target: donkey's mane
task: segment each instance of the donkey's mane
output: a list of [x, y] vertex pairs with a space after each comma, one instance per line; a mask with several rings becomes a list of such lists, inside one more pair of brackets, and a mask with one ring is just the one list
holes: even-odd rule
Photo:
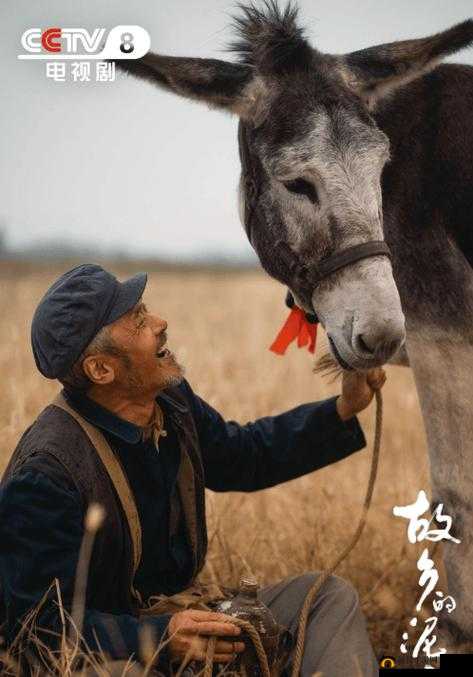
[[297, 24], [298, 9], [291, 0], [283, 10], [276, 0], [263, 0], [260, 9], [253, 4], [238, 3], [239, 14], [233, 17], [233, 26], [238, 38], [228, 46], [229, 50], [237, 54], [241, 63], [256, 69], [263, 74], [281, 74], [304, 70], [310, 67], [313, 57], [314, 51], [305, 38], [303, 30]]

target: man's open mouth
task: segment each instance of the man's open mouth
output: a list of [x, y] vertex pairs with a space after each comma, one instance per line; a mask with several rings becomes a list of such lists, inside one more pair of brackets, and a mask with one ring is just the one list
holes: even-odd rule
[[170, 350], [166, 348], [162, 348], [158, 353], [157, 351], [157, 357], [160, 359], [167, 357], [172, 354]]

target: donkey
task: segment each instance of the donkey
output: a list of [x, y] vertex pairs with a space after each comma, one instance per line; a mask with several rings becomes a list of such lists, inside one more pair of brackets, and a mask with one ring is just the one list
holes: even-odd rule
[[[266, 271], [289, 288], [300, 306], [308, 313], [316, 313], [328, 334], [332, 351], [343, 369], [365, 369], [391, 361], [412, 365], [428, 438], [434, 502], [442, 502], [461, 544], [446, 542], [443, 552], [450, 591], [458, 605], [445, 631], [452, 645], [473, 639], [473, 418], [470, 412], [473, 387], [473, 66], [440, 64], [441, 59], [473, 44], [473, 19], [426, 38], [394, 42], [343, 55], [323, 54], [310, 45], [297, 22], [297, 9], [291, 4], [282, 10], [275, 0], [265, 0], [260, 7], [243, 5], [235, 22], [237, 41], [229, 48], [239, 56], [236, 61], [170, 57], [149, 53], [142, 60], [117, 62], [119, 68], [177, 94], [239, 115], [239, 140], [242, 169], [240, 184], [241, 217], [249, 239]], [[341, 253], [342, 264], [321, 277], [320, 270]], [[345, 256], [364, 243], [372, 243], [359, 256]], [[389, 248], [379, 248], [383, 239]]]

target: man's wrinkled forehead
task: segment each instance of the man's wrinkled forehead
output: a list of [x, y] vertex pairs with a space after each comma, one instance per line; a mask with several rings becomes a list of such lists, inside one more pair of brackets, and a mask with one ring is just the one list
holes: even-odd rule
[[136, 318], [137, 317], [146, 309], [145, 303], [144, 303], [142, 298], [140, 298], [133, 308], [129, 311], [130, 317]]

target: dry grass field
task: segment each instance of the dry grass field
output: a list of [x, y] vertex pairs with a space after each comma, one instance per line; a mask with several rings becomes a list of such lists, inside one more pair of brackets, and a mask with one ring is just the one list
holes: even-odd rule
[[[152, 309], [169, 321], [169, 344], [186, 368], [186, 376], [197, 392], [227, 417], [241, 422], [282, 411], [303, 402], [324, 398], [339, 391], [339, 383], [330, 384], [312, 373], [313, 359], [308, 352], [291, 348], [283, 359], [270, 353], [267, 348], [286, 315], [282, 287], [259, 272], [168, 272], [151, 272], [145, 300]], [[252, 571], [263, 585], [291, 575], [328, 566], [355, 530], [364, 495], [370, 464], [374, 414], [374, 404], [359, 417], [368, 439], [368, 449], [319, 472], [257, 494], [208, 494], [210, 548], [206, 576], [234, 584], [241, 573]], [[413, 502], [419, 489], [429, 489], [426, 445], [413, 377], [407, 368], [387, 367], [388, 379], [384, 389], [385, 413], [381, 463], [369, 523], [358, 547], [337, 572], [351, 581], [359, 591], [377, 654], [398, 654], [401, 635], [418, 599], [416, 560], [419, 552], [407, 542], [404, 522], [392, 516], [392, 506]], [[0, 348], [0, 371], [3, 383], [0, 410], [1, 443], [0, 470], [4, 468], [20, 434], [57, 391], [57, 385], [42, 378], [35, 370], [29, 344], [29, 323], [36, 304], [48, 285], [66, 268], [60, 266], [22, 269], [0, 263]], [[127, 274], [126, 270], [111, 266], [116, 275]], [[319, 338], [319, 355], [325, 342]]]

